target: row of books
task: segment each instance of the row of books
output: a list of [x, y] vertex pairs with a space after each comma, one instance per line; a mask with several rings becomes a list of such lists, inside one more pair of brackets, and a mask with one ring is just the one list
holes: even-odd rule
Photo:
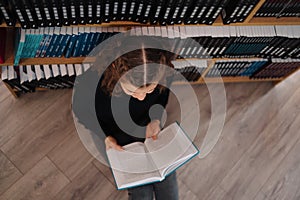
[[96, 24], [107, 23], [111, 21], [128, 21], [163, 25], [182, 24], [212, 24], [221, 12], [225, 23], [242, 22], [256, 5], [259, 0], [219, 0], [215, 1], [209, 0], [121, 0], [49, 0], [0, 0], [1, 14], [7, 25], [14, 26], [18, 20], [23, 28], [35, 28], [40, 27], [63, 26], [82, 24]]
[[255, 16], [262, 17], [300, 17], [300, 4], [299, 0], [288, 0], [290, 1], [282, 0], [266, 0], [265, 2], [255, 14]]
[[17, 94], [33, 92], [38, 88], [55, 89], [72, 88], [74, 84], [75, 78], [80, 75], [89, 68], [90, 68], [90, 64], [86, 63], [84, 64], [62, 64], [56, 65], [58, 64], [46, 65], [35, 65], [13, 66], [2, 66], [1, 79], [17, 92]]
[[288, 26], [208, 26], [204, 27], [194, 26], [185, 26], [165, 28], [166, 27], [135, 27], [130, 30], [132, 35], [145, 35], [166, 37], [172, 39], [174, 44], [174, 50], [183, 58], [238, 58], [247, 57], [286, 58], [300, 58], [300, 25]]
[[[38, 88], [55, 89], [72, 88], [74, 84], [75, 78], [90, 68], [91, 64], [85, 63], [83, 64], [63, 64], [41, 65], [8, 66], [2, 66], [1, 79], [5, 82], [19, 94], [23, 93], [34, 92]], [[230, 77], [245, 76], [251, 79], [282, 78], [292, 73], [300, 68], [300, 59], [256, 59], [247, 60], [240, 59], [236, 60], [217, 60], [204, 77]], [[201, 60], [177, 60], [172, 62], [176, 71], [174, 75], [174, 81], [182, 81], [184, 79], [190, 82], [197, 81], [208, 67], [206, 60]], [[182, 76], [178, 76], [179, 72]]]
[[227, 77], [246, 76], [251, 78], [249, 79], [255, 79], [278, 78], [283, 78], [297, 70], [300, 69], [300, 59], [272, 59], [270, 60], [266, 59], [248, 60], [244, 60], [238, 59], [240, 60], [230, 60], [216, 61], [215, 63], [205, 76], [208, 77], [217, 77], [221, 76], [223, 77]]
[[[174, 47], [173, 52], [177, 52], [180, 58], [220, 58], [251, 57], [300, 58], [300, 26], [208, 26], [204, 27], [196, 26], [185, 26], [163, 27], [152, 26], [146, 27], [134, 27], [127, 33], [131, 36], [152, 36], [169, 38]], [[59, 57], [63, 56], [68, 57], [87, 56], [93, 49], [97, 45], [106, 39], [118, 33], [127, 31], [121, 27], [62, 27], [49, 28], [30, 29], [26, 30], [20, 29], [17, 39], [14, 65], [18, 65], [20, 58], [29, 57]]]
[[196, 59], [194, 60], [178, 60], [172, 61], [174, 68], [177, 72], [178, 73], [174, 75], [174, 81], [185, 81], [194, 82], [198, 80], [206, 69], [207, 69], [207, 61], [205, 60]]
[[35, 29], [19, 29], [17, 33], [16, 41], [15, 56], [15, 60], [14, 65], [18, 65], [20, 58], [45, 57], [60, 57], [64, 55], [66, 58], [71, 57], [86, 56], [101, 42], [117, 33], [125, 31], [125, 29], [121, 27], [78, 27], [50, 27]]
[[243, 22], [248, 16], [254, 8], [259, 1], [260, 0], [232, 0], [224, 7], [226, 8], [222, 9], [221, 16], [224, 24], [227, 24], [239, 22]]

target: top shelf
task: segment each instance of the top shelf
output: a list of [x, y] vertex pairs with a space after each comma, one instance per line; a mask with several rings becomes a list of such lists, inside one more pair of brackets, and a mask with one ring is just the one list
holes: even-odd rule
[[[300, 17], [283, 17], [279, 18], [273, 17], [255, 17], [251, 18], [248, 22], [234, 23], [224, 25], [222, 21], [222, 19], [220, 15], [211, 26], [243, 26], [264, 25], [300, 25]], [[90, 24], [82, 25], [83, 24], [76, 25], [70, 25], [80, 27], [80, 26], [101, 27], [105, 27], [124, 26], [129, 28], [132, 26], [159, 26], [161, 25], [145, 24], [128, 21], [113, 21], [115, 22], [96, 24]], [[208, 26], [210, 25], [202, 24], [177, 24], [173, 25], [166, 25], [169, 26]], [[12, 26], [8, 26], [4, 23], [0, 25], [0, 27], [10, 27]], [[17, 23], [15, 27], [21, 27], [19, 23]]]

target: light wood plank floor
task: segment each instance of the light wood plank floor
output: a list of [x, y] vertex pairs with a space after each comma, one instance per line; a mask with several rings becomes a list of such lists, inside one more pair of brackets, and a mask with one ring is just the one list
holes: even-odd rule
[[[300, 86], [300, 70], [286, 80], [274, 86], [272, 83], [242, 83], [226, 84], [226, 113], [225, 124], [218, 142], [211, 152], [204, 159], [196, 158], [178, 170], [178, 179], [180, 199], [193, 200], [266, 200], [300, 200], [300, 194]], [[75, 128], [71, 113], [71, 104], [72, 90], [60, 90], [34, 93], [24, 95], [16, 99], [9, 93], [2, 82], [0, 84], [0, 199], [9, 200], [22, 199], [26, 200], [71, 199], [112, 200], [127, 199], [127, 191], [116, 191], [110, 169], [91, 156], [81, 143]], [[184, 117], [185, 121], [199, 124], [199, 130], [194, 142], [200, 147], [205, 134], [209, 127], [212, 115], [211, 105], [212, 101], [207, 87], [203, 85], [192, 86], [197, 96], [200, 110], [195, 109], [197, 105], [193, 104], [189, 97], [185, 95], [186, 90], [185, 86], [176, 86], [182, 92], [180, 102], [186, 106], [189, 114]], [[178, 113], [178, 102], [171, 95], [168, 107], [171, 119], [173, 113]], [[200, 112], [201, 118], [200, 122], [193, 120], [195, 112]], [[222, 91], [220, 85], [214, 83], [215, 92]], [[189, 128], [187, 123], [185, 128]]]

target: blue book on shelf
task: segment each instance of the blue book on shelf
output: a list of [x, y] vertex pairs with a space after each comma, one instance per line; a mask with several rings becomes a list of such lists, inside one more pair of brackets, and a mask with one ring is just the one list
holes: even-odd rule
[[40, 29], [35, 29], [33, 37], [34, 37], [34, 42], [32, 48], [31, 54], [30, 56], [31, 58], [35, 57], [36, 54], [39, 48], [40, 44], [41, 43], [43, 39], [43, 35], [40, 31]]
[[72, 36], [72, 28], [70, 27], [68, 27], [67, 30], [66, 34], [65, 34], [61, 43], [58, 51], [56, 55], [57, 57], [61, 57], [64, 53], [66, 48], [67, 47]]
[[50, 57], [59, 57], [58, 55], [59, 49], [60, 49], [64, 39], [66, 35], [66, 32], [67, 28], [65, 27], [61, 27], [60, 30], [60, 34], [58, 38], [56, 43], [54, 44], [54, 48], [50, 55]]
[[48, 49], [52, 39], [54, 32], [54, 28], [52, 27], [50, 27], [47, 35], [47, 40], [46, 38], [45, 43], [43, 47], [41, 52], [40, 57], [45, 57], [47, 50]]
[[24, 29], [18, 29], [18, 31], [16, 37], [15, 47], [14, 49], [16, 50], [15, 53], [14, 65], [17, 66], [19, 65], [19, 63], [22, 53], [25, 41], [25, 36], [26, 34]]
[[81, 42], [79, 46], [79, 50], [78, 55], [81, 56], [85, 56], [85, 51], [87, 44], [89, 40], [90, 35], [91, 35], [90, 31], [90, 27], [84, 27], [84, 33], [82, 37]]
[[66, 50], [65, 57], [67, 58], [71, 57], [73, 50], [74, 47], [76, 42], [77, 41], [79, 36], [78, 33], [78, 27], [73, 27], [71, 39], [70, 37], [70, 43], [69, 41], [67, 48], [66, 46]]
[[61, 38], [60, 31], [61, 28], [59, 27], [55, 27], [54, 29], [54, 33], [52, 37], [50, 44], [49, 42], [49, 47], [48, 47], [46, 52], [45, 57], [51, 57], [52, 53], [53, 52], [55, 47], [57, 44], [57, 43], [60, 39]]
[[47, 40], [48, 40], [49, 28], [45, 27], [47, 28], [40, 28], [40, 34], [42, 35], [42, 39], [39, 45], [37, 50], [36, 51], [35, 57], [40, 57], [42, 50]]
[[79, 27], [78, 36], [76, 41], [75, 44], [74, 49], [73, 47], [72, 57], [78, 57], [80, 52], [80, 48], [84, 35], [85, 37], [84, 27]]

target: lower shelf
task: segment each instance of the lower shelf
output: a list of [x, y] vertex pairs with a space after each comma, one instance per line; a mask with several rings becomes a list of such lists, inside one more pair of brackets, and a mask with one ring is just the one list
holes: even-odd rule
[[[197, 81], [193, 82], [189, 82], [189, 84], [198, 84], [215, 83], [230, 83], [247, 82], [278, 82], [283, 80], [285, 78], [277, 78], [259, 79], [251, 79], [248, 77], [216, 77], [207, 77], [205, 78], [201, 78]], [[186, 82], [174, 82], [175, 86], [176, 85], [186, 84]]]

